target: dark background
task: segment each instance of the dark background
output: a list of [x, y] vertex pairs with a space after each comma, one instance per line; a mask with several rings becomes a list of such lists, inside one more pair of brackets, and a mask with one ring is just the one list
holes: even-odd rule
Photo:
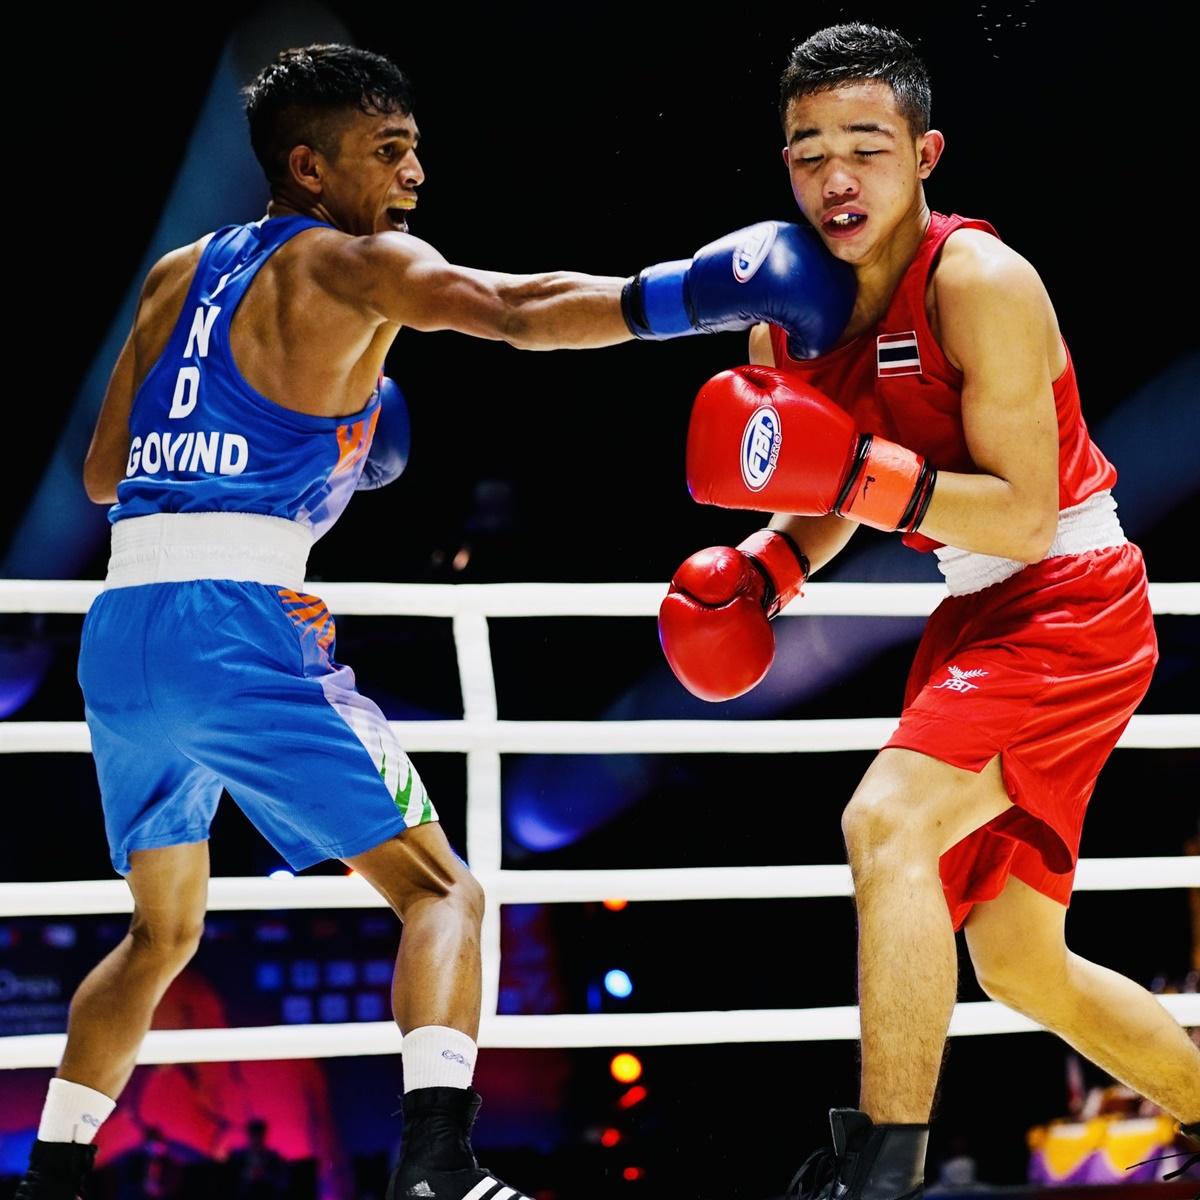
[[[426, 180], [411, 228], [454, 261], [500, 270], [571, 269], [623, 276], [756, 220], [796, 216], [780, 157], [775, 88], [789, 46], [827, 23], [856, 18], [894, 25], [919, 44], [934, 77], [934, 125], [947, 135], [947, 152], [925, 189], [931, 208], [988, 219], [1043, 275], [1077, 367], [1085, 414], [1092, 429], [1196, 346], [1189, 182], [1195, 166], [1194, 106], [1177, 31], [1062, 4], [781, 5], [779, 13], [501, 8], [488, 14], [390, 5], [329, 5], [356, 44], [393, 56], [413, 77]], [[744, 537], [756, 518], [692, 505], [683, 483], [683, 439], [691, 396], [707, 376], [746, 357], [741, 334], [579, 353], [532, 354], [453, 335], [402, 332], [387, 363], [411, 404], [414, 449], [407, 474], [387, 491], [362, 495], [311, 555], [310, 580], [662, 582], [698, 546]], [[8, 433], [9, 501], [0, 540], [17, 529], [112, 321], [135, 278], [226, 41], [241, 20], [269, 28], [273, 11], [218, 4], [148, 21], [93, 12], [29, 32], [28, 46], [48, 71], [21, 99], [23, 146], [9, 173], [10, 285], [20, 284]], [[535, 942], [537, 965], [506, 966], [509, 1011], [588, 1011], [608, 966], [627, 968], [636, 986], [624, 1009], [783, 1007], [853, 1002], [854, 923], [849, 900], [634, 905], [619, 915], [576, 904], [506, 916], [506, 950]], [[541, 854], [510, 832], [506, 864], [525, 867], [715, 865], [842, 860], [838, 815], [870, 755], [816, 755], [622, 760], [614, 780], [637, 778], [637, 804]], [[612, 1190], [754, 1197], [780, 1186], [822, 1132], [824, 1109], [854, 1102], [853, 1044], [648, 1049], [637, 1148], [647, 1179]], [[638, 716], [690, 713], [667, 685], [650, 620], [493, 622], [502, 717], [606, 717], [648, 679], [660, 681]], [[961, 1135], [994, 1183], [1023, 1178], [1025, 1128], [1065, 1111], [1064, 1047], [1046, 1034], [963, 1039], [953, 1044], [931, 1162]], [[0, 763], [7, 829], [0, 841], [0, 879], [94, 878], [110, 876], [91, 763], [85, 756], [16, 756]], [[1083, 855], [1178, 854], [1196, 826], [1197, 753], [1117, 751], [1100, 781], [1083, 841]], [[448, 622], [342, 617], [337, 657], [359, 668], [360, 685], [393, 716], [461, 716]], [[1188, 973], [1190, 933], [1184, 892], [1082, 893], [1067, 924], [1074, 949], [1147, 983]], [[888, 647], [826, 689], [783, 708], [781, 716], [882, 716], [897, 713], [917, 628], [909, 623]], [[79, 617], [2, 618], [6, 647], [36, 644], [48, 655], [43, 683], [15, 719], [80, 719], [73, 677]], [[569, 1112], [544, 1163], [567, 1162], [589, 1125], [615, 1119], [603, 1052], [572, 1053]], [[1192, 709], [1197, 640], [1188, 618], [1160, 618], [1163, 661], [1143, 712]], [[1152, 580], [1194, 579], [1190, 512], [1179, 503], [1140, 533]], [[227, 800], [213, 830], [215, 874], [262, 874], [278, 860]], [[455, 755], [416, 756], [455, 844], [462, 849], [463, 760]], [[1197, 434], [1194, 406], [1188, 427], [1139, 428], [1144, 451]], [[506, 761], [506, 799], [522, 787], [522, 762]], [[209, 944], [199, 962], [217, 982], [228, 974]], [[107, 550], [97, 541], [82, 576], [101, 577]], [[396, 1076], [395, 1063], [359, 1059], [362, 1072]], [[852, 543], [856, 554], [886, 540], [865, 530]], [[72, 957], [61, 973], [67, 989], [87, 964]], [[962, 998], [981, 998], [965, 967]], [[829, 577], [856, 578], [852, 557]], [[261, 201], [224, 219], [261, 216]], [[855, 622], [832, 626], [852, 646]], [[20, 945], [0, 952], [18, 966]]]

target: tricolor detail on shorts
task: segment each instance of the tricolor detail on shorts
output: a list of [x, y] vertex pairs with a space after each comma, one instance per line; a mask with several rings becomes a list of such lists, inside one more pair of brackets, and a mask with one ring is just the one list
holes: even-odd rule
[[324, 601], [314, 595], [280, 587], [276, 592], [284, 612], [300, 634], [305, 674], [320, 685], [326, 701], [345, 723], [368, 754], [394, 805], [408, 827], [439, 820], [417, 772], [395, 736], [387, 719], [375, 704], [358, 693], [353, 670], [333, 660], [336, 631], [335, 622]]
[[284, 605], [284, 610], [303, 635], [313, 634], [320, 649], [328, 650], [336, 638], [336, 625], [325, 603], [318, 597], [285, 588], [277, 592]]
[[[380, 776], [392, 795], [396, 807], [408, 827], [430, 822], [434, 817], [431, 802], [419, 778], [412, 769], [411, 760], [400, 750], [400, 762], [393, 758], [390, 779], [387, 750], [381, 746]], [[404, 786], [399, 785], [400, 771], [406, 769]]]
[[369, 755], [396, 808], [408, 828], [438, 819], [421, 780], [388, 723], [373, 703], [360, 695], [354, 688], [353, 674], [347, 667], [338, 667], [332, 674], [321, 676], [319, 680], [327, 701], [349, 728]]

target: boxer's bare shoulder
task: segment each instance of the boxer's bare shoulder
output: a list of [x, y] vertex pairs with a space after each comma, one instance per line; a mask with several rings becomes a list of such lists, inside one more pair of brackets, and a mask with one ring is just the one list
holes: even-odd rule
[[1000, 292], [1023, 288], [1044, 289], [1035, 268], [1015, 250], [984, 230], [973, 228], [959, 228], [948, 235], [930, 272], [929, 283], [937, 297], [956, 291], [976, 290], [981, 287]]
[[293, 236], [266, 260], [247, 290], [230, 326], [230, 345], [240, 372], [254, 389], [283, 406], [315, 415], [338, 416], [358, 411], [374, 387], [385, 357], [400, 324], [386, 320], [337, 281], [338, 264], [346, 261], [346, 246], [367, 239], [324, 226], [314, 226]]
[[138, 385], [153, 364], [161, 355], [182, 309], [196, 266], [211, 237], [210, 233], [192, 243], [172, 250], [159, 259], [149, 271], [143, 284], [133, 329], [132, 344], [134, 356], [134, 389]]
[[1046, 288], [1035, 268], [1026, 258], [991, 234], [981, 229], [963, 228], [949, 234], [931, 271], [926, 292], [926, 307], [932, 331], [953, 364], [961, 370], [950, 315], [977, 311], [980, 323], [989, 324], [994, 317], [1019, 307], [1042, 326], [1038, 335], [1044, 343], [1050, 378], [1057, 378], [1066, 364], [1057, 318]]

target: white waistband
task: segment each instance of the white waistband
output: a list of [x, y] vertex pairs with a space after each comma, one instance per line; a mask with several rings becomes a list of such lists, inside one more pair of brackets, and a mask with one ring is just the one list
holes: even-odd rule
[[[1059, 514], [1056, 536], [1043, 560], [1059, 556], [1084, 553], [1093, 550], [1122, 545], [1127, 541], [1116, 513], [1117, 505], [1110, 492], [1106, 490], [1095, 494], [1080, 504], [1062, 510]], [[934, 552], [938, 559], [939, 569], [945, 577], [950, 594], [956, 596], [977, 592], [1011, 577], [1029, 565], [1020, 561], [947, 547], [938, 547]]]
[[118, 520], [112, 527], [111, 552], [105, 586], [115, 588], [162, 582], [181, 582], [202, 579], [225, 579], [302, 589], [312, 537], [309, 528], [290, 520], [264, 515], [230, 512], [162, 513]]

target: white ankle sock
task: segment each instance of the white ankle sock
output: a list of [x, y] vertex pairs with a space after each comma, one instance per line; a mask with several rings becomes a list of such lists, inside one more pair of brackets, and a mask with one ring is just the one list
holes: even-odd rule
[[477, 1053], [476, 1043], [464, 1033], [449, 1027], [432, 1025], [417, 1028], [404, 1035], [402, 1049], [404, 1088], [406, 1093], [419, 1088], [436, 1087], [469, 1088], [472, 1082]]
[[55, 1077], [50, 1082], [46, 1101], [42, 1113], [37, 1136], [40, 1141], [50, 1142], [88, 1144], [92, 1143], [99, 1128], [115, 1108], [116, 1102], [107, 1096], [88, 1087]]

